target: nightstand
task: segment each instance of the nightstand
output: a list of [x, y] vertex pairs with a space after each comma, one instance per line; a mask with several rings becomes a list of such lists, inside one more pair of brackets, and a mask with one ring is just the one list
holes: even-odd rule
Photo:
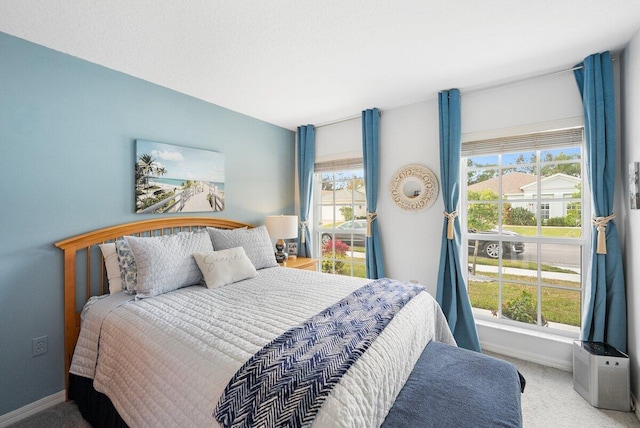
[[280, 266], [290, 268], [306, 270], [317, 271], [318, 269], [318, 259], [301, 257], [298, 257], [295, 259], [288, 258], [285, 262], [279, 264]]

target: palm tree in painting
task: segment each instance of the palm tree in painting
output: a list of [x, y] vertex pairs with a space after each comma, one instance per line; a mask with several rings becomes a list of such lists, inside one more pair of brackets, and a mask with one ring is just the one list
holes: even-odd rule
[[151, 190], [149, 181], [150, 177], [166, 175], [168, 171], [163, 165], [159, 163], [149, 154], [141, 154], [138, 159], [135, 165], [136, 195], [136, 210], [143, 209], [171, 196], [175, 192], [168, 192], [162, 189], [152, 192], [156, 187]]
[[135, 166], [136, 200], [137, 200], [136, 206], [140, 206], [143, 202], [146, 195], [146, 191], [148, 187], [148, 177], [153, 174], [153, 172], [156, 167], [156, 161], [150, 154], [143, 154], [139, 156]]
[[148, 187], [148, 177], [154, 173], [155, 167], [155, 159], [151, 155], [147, 154], [140, 155], [137, 163], [136, 164], [136, 183], [143, 186]]

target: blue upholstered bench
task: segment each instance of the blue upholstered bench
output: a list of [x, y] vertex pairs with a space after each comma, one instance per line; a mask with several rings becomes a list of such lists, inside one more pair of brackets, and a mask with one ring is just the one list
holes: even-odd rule
[[483, 354], [437, 342], [432, 342], [427, 345], [382, 426], [386, 428], [425, 427], [522, 427], [521, 402], [521, 393], [524, 389], [524, 379], [512, 364]]

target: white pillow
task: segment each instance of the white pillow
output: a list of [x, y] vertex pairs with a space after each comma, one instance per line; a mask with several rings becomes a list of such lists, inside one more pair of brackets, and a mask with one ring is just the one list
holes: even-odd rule
[[120, 274], [120, 267], [115, 243], [107, 243], [105, 244], [100, 244], [99, 246], [103, 256], [106, 270], [110, 294], [114, 294], [123, 290], [122, 286], [122, 282]]
[[143, 237], [125, 236], [124, 238], [129, 245], [137, 267], [136, 292], [136, 299], [154, 296], [180, 288], [201, 283], [203, 278], [192, 254], [198, 252], [214, 251], [207, 231], [202, 230], [194, 232], [181, 232], [173, 235], [152, 237]]
[[223, 250], [238, 247], [243, 247], [247, 256], [251, 261], [257, 270], [268, 267], [274, 267], [278, 266], [275, 256], [274, 248], [265, 225], [250, 229], [239, 229], [225, 230], [208, 227], [207, 230], [210, 235], [214, 250]]
[[238, 247], [230, 249], [201, 253], [194, 253], [193, 255], [199, 268], [203, 274], [207, 287], [211, 289], [239, 281], [257, 276], [257, 271], [242, 247]]

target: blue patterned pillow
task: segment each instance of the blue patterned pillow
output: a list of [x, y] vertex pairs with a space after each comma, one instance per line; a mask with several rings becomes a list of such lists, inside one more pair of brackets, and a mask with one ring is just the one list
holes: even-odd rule
[[126, 240], [122, 238], [115, 241], [119, 265], [123, 291], [127, 294], [136, 294], [136, 290], [137, 268], [134, 257]]
[[238, 229], [226, 230], [207, 227], [215, 251], [224, 250], [242, 246], [246, 254], [253, 264], [255, 269], [259, 269], [278, 266], [275, 256], [274, 248], [265, 225], [250, 229]]

